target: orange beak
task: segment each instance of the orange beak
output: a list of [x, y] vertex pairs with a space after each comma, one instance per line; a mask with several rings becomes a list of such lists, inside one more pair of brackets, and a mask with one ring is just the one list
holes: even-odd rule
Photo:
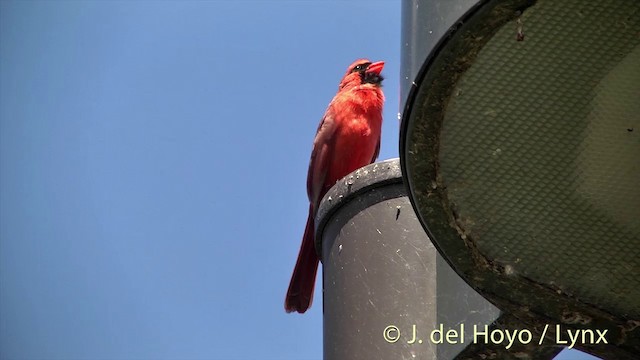
[[370, 65], [369, 66], [366, 71], [368, 73], [374, 73], [379, 76], [384, 67], [384, 61], [378, 61], [380, 62], [375, 62]]

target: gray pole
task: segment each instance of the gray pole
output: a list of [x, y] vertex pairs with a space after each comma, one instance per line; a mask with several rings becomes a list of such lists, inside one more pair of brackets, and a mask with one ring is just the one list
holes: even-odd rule
[[[493, 326], [503, 329], [513, 325], [513, 321], [507, 324], [499, 310], [481, 297], [459, 277], [439, 255], [424, 231], [411, 206], [402, 181], [399, 160], [393, 159], [363, 167], [337, 183], [326, 195], [319, 209], [317, 219], [317, 244], [323, 265], [324, 333], [324, 360], [349, 359], [452, 359], [459, 354], [465, 358], [473, 358], [482, 354], [500, 354], [500, 358], [510, 358], [513, 353], [504, 349], [504, 344], [499, 346], [473, 344], [473, 327], [478, 324], [482, 330], [498, 319]], [[538, 354], [535, 358], [550, 359], [561, 349], [535, 348], [529, 349], [517, 348], [519, 353]]]

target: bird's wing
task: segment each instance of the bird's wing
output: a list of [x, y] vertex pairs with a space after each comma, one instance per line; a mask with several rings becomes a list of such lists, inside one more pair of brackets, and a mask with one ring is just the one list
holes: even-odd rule
[[330, 114], [326, 114], [323, 119], [318, 128], [315, 138], [308, 171], [307, 184], [307, 189], [309, 200], [316, 207], [320, 201], [321, 193], [329, 167], [329, 162], [333, 155], [332, 153], [334, 148], [336, 125], [334, 117]]

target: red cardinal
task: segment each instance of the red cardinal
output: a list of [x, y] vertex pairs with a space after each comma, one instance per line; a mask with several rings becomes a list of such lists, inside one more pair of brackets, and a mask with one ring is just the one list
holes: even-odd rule
[[338, 91], [328, 107], [319, 125], [314, 141], [307, 178], [307, 190], [310, 203], [308, 218], [298, 258], [293, 273], [285, 301], [285, 311], [304, 313], [311, 305], [319, 259], [315, 251], [314, 238], [314, 218], [320, 202], [327, 191], [340, 179], [359, 168], [374, 162], [379, 153], [384, 96], [381, 87], [382, 78], [381, 73], [385, 62], [371, 62], [365, 59], [361, 59], [354, 62], [348, 69], [340, 83]]

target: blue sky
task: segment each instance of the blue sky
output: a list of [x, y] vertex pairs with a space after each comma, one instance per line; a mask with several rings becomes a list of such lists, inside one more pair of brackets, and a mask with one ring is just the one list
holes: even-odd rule
[[[307, 216], [306, 173], [312, 140], [319, 120], [348, 64], [360, 57], [386, 61], [386, 102], [380, 159], [398, 157], [400, 3], [391, 1], [2, 1], [0, 7], [0, 355], [1, 359], [318, 359], [322, 356], [322, 308], [319, 296], [307, 315], [284, 314], [283, 301]], [[588, 359], [577, 352], [563, 352], [562, 359]]]

